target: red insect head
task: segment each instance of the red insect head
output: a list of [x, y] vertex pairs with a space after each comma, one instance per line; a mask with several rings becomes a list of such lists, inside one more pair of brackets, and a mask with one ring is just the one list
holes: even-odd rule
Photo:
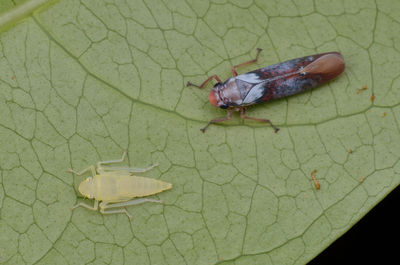
[[217, 90], [211, 89], [213, 90], [210, 90], [209, 96], [209, 100], [211, 104], [212, 105], [216, 107], [219, 107], [220, 102], [221, 104], [221, 98], [220, 100], [219, 94]]

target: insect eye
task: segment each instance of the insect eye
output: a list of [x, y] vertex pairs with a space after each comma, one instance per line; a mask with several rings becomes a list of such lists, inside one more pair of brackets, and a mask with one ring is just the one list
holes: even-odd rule
[[214, 88], [216, 88], [220, 86], [221, 84], [222, 83], [218, 82], [214, 85]]
[[221, 105], [220, 108], [225, 109], [229, 108], [228, 107], [228, 105]]

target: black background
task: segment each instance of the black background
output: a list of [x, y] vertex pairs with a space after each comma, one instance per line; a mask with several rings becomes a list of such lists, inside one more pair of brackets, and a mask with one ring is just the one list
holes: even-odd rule
[[400, 219], [399, 215], [400, 203], [400, 186], [394, 190], [346, 233], [311, 261], [308, 265], [331, 264], [400, 264]]

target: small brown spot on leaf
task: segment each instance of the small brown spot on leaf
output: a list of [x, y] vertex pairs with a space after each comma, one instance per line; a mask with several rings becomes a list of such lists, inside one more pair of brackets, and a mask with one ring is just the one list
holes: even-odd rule
[[311, 172], [311, 176], [312, 178], [316, 189], [318, 190], [320, 189], [320, 185], [318, 180], [317, 179], [315, 175], [317, 171], [318, 170], [314, 170]]
[[365, 83], [361, 89], [358, 89], [356, 90], [356, 94], [359, 94], [363, 91], [367, 89], [367, 85]]

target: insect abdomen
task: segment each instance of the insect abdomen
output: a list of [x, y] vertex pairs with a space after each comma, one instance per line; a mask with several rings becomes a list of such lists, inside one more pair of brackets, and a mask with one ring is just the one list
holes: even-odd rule
[[117, 191], [118, 193], [123, 194], [129, 195], [132, 197], [142, 197], [152, 195], [172, 188], [172, 184], [168, 183], [155, 179], [143, 177], [135, 176], [130, 176], [119, 180]]
[[104, 176], [97, 178], [97, 194], [96, 199], [100, 201], [116, 202], [129, 200], [135, 197], [142, 197], [152, 195], [172, 188], [172, 184], [161, 181], [156, 179], [134, 176], [128, 174], [124, 174], [114, 175], [105, 173]]

